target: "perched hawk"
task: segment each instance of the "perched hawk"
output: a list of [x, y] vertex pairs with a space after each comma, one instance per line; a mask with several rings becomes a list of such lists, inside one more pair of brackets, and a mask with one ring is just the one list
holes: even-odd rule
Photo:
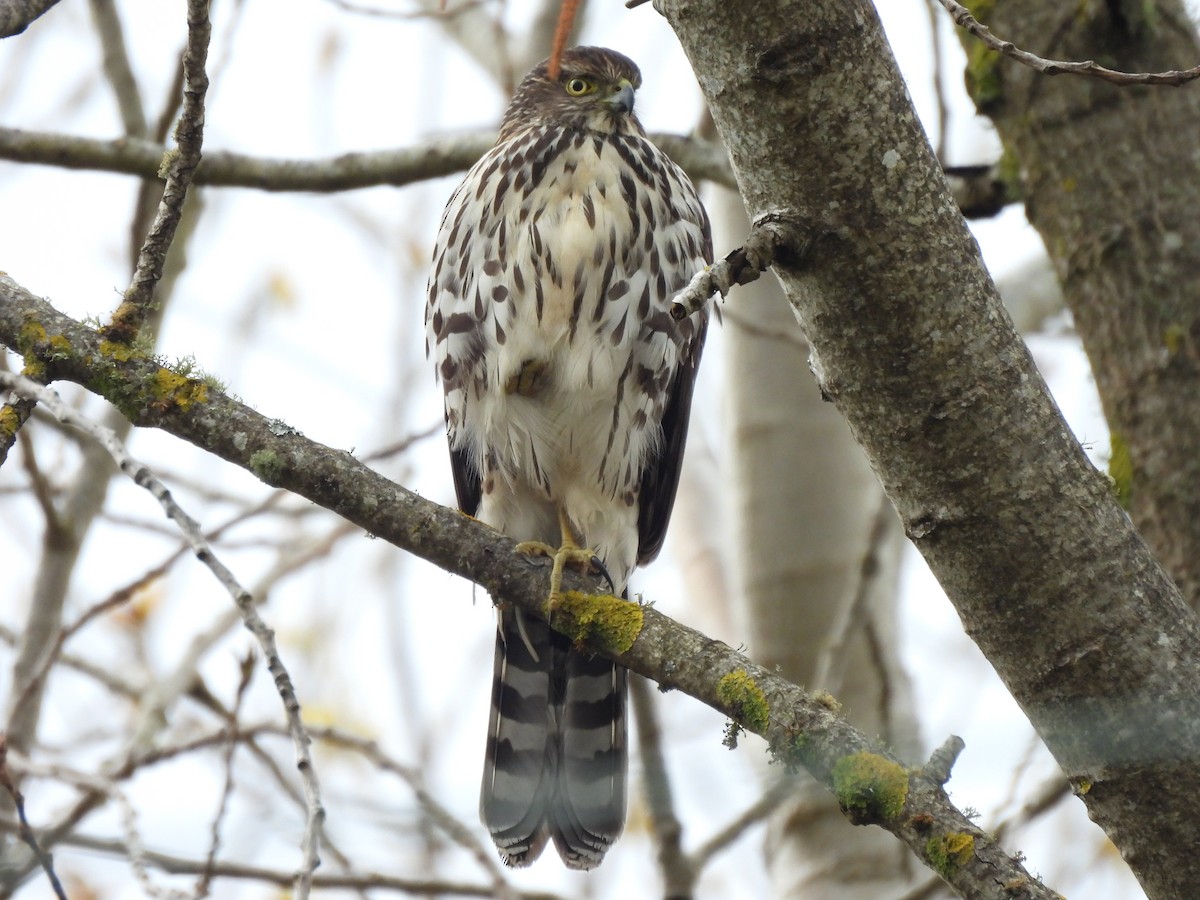
[[[563, 566], [600, 560], [618, 594], [625, 591], [632, 568], [653, 559], [661, 549], [678, 482], [694, 382], [707, 324], [703, 315], [675, 323], [668, 302], [711, 258], [710, 222], [688, 177], [647, 139], [632, 109], [641, 74], [631, 59], [610, 50], [581, 46], [565, 52], [555, 79], [544, 62], [524, 78], [505, 114], [497, 143], [469, 172], [446, 206], [437, 238], [426, 308], [427, 346], [442, 382], [453, 473], [460, 509], [523, 543], [522, 550], [553, 555], [551, 609], [557, 600]], [[567, 639], [495, 598], [500, 607], [491, 711], [480, 813], [507, 864], [527, 865], [552, 838], [566, 865], [584, 870], [597, 866], [624, 826], [626, 768], [625, 669], [573, 647]]]

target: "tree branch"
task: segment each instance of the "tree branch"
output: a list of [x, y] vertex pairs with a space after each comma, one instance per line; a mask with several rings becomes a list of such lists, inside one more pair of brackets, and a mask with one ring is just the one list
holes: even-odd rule
[[[452, 137], [436, 138], [406, 149], [342, 154], [336, 157], [310, 160], [287, 160], [247, 156], [226, 151], [206, 151], [193, 177], [196, 184], [219, 187], [242, 187], [274, 192], [336, 192], [384, 185], [401, 186], [466, 170], [494, 144], [495, 132], [480, 132]], [[77, 169], [106, 171], [157, 179], [167, 148], [152, 141], [123, 138], [112, 141], [0, 127], [0, 159]], [[651, 138], [695, 180], [710, 180], [733, 188], [732, 173], [723, 149], [717, 144], [680, 135], [652, 134]]]
[[1081, 75], [1096, 78], [1119, 86], [1138, 85], [1161, 85], [1180, 86], [1200, 77], [1200, 65], [1184, 70], [1174, 70], [1159, 72], [1128, 73], [1107, 68], [1092, 61], [1064, 61], [1043, 58], [1017, 47], [1011, 42], [998, 38], [988, 27], [977, 20], [966, 7], [954, 0], [937, 0], [951, 15], [959, 26], [978, 39], [987, 47], [1036, 71], [1049, 76], [1065, 74]]
[[56, 4], [59, 0], [0, 0], [0, 38], [10, 37], [23, 33], [29, 25]]
[[155, 218], [139, 253], [132, 281], [105, 332], [111, 339], [128, 344], [137, 336], [150, 313], [156, 285], [162, 277], [165, 261], [183, 213], [183, 206], [195, 171], [200, 161], [204, 122], [204, 104], [208, 83], [205, 67], [211, 35], [208, 0], [187, 0], [188, 38], [183, 61], [185, 78], [183, 111], [175, 133], [177, 149], [169, 158], [166, 168], [166, 182]]
[[[295, 492], [401, 548], [482, 585], [490, 594], [542, 618], [549, 583], [546, 562], [515, 554], [512, 540], [453, 510], [433, 504], [382, 477], [347, 454], [310, 441], [284, 423], [264, 417], [202, 381], [172, 372], [157, 360], [115, 351], [99, 334], [64, 315], [5, 276], [0, 276], [0, 341], [44, 367], [50, 379], [74, 381], [104, 396], [135, 424], [163, 429], [250, 471], [267, 484]], [[959, 891], [993, 897], [997, 880], [1013, 887], [1009, 897], [1056, 898], [950, 803], [941, 786], [921, 772], [908, 771], [882, 747], [835, 715], [827, 698], [811, 695], [726, 646], [665, 617], [652, 608], [597, 594], [599, 582], [570, 572], [564, 579], [565, 596], [551, 623], [558, 630], [667, 688], [679, 689], [733, 719], [737, 727], [765, 736], [776, 759], [787, 767], [802, 766], [835, 793], [852, 822], [886, 827]]]

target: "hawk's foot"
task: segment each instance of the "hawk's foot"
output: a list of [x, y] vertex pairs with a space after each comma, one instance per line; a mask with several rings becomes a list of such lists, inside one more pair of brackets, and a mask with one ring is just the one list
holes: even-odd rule
[[551, 575], [551, 588], [548, 600], [548, 611], [553, 612], [561, 602], [561, 585], [563, 573], [568, 565], [584, 573], [599, 572], [608, 577], [603, 565], [593, 550], [580, 547], [572, 540], [566, 540], [562, 546], [555, 548], [543, 542], [529, 541], [519, 543], [516, 548], [517, 552], [527, 555], [547, 556], [553, 560]]
[[547, 381], [547, 364], [545, 360], [527, 359], [522, 362], [520, 370], [509, 376], [504, 385], [505, 394], [516, 394], [528, 397], [536, 396], [541, 390]]

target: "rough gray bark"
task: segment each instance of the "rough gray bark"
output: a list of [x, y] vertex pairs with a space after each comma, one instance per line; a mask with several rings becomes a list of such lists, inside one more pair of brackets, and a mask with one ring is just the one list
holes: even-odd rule
[[59, 0], [0, 0], [0, 38], [9, 37], [23, 33], [29, 25], [56, 4]]
[[793, 236], [774, 267], [813, 347], [813, 362], [822, 388], [844, 414], [915, 542], [959, 612], [966, 629], [996, 668], [1097, 820], [1112, 838], [1151, 897], [1185, 897], [1200, 880], [1200, 822], [1191, 799], [1200, 785], [1200, 630], [1197, 621], [1067, 429], [981, 265], [978, 249], [957, 212], [903, 86], [872, 6], [866, 2], [766, 2], [747, 15], [742, 7], [713, 0], [665, 0], [660, 4], [687, 51], [730, 155], [751, 216], [770, 217]]
[[[1133, 521], [1195, 609], [1200, 602], [1200, 284], [1200, 161], [1195, 140], [1200, 131], [1200, 91], [1197, 86], [1124, 88], [1087, 78], [1049, 78], [985, 52], [972, 39], [968, 48], [975, 99], [982, 112], [991, 117], [1018, 165], [1029, 218], [1046, 243], [1090, 361], [1114, 440], [1116, 475], [1128, 493]], [[1149, 4], [1086, 4], [1076, 7], [1025, 0], [996, 4], [986, 23], [1004, 37], [1037, 54], [1070, 59], [1093, 59], [1132, 72], [1187, 68], [1200, 60], [1200, 38], [1182, 3], [1171, 0]]]

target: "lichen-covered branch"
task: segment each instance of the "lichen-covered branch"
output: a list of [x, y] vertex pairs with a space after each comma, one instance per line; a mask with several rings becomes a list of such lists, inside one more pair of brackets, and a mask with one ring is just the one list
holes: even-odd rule
[[[135, 424], [162, 429], [246, 469], [266, 483], [299, 494], [397, 546], [475, 582], [531, 614], [543, 616], [549, 574], [546, 562], [513, 553], [514, 542], [460, 513], [431, 503], [384, 478], [344, 452], [326, 447], [228, 397], [202, 379], [178, 373], [157, 359], [142, 357], [64, 315], [5, 276], [0, 276], [0, 342], [25, 355], [27, 366], [44, 368], [47, 378], [77, 382], [105, 397]], [[666, 687], [681, 690], [732, 718], [731, 743], [742, 729], [765, 736], [776, 760], [787, 767], [803, 767], [833, 791], [853, 822], [878, 824], [896, 835], [952, 885], [976, 885], [985, 876], [1009, 885], [1009, 897], [1045, 898], [1057, 897], [950, 804], [940, 784], [919, 771], [910, 771], [838, 715], [830, 698], [811, 695], [724, 645], [667, 618], [652, 608], [596, 593], [602, 586], [582, 575], [566, 573], [564, 598], [554, 614], [553, 627]]]

